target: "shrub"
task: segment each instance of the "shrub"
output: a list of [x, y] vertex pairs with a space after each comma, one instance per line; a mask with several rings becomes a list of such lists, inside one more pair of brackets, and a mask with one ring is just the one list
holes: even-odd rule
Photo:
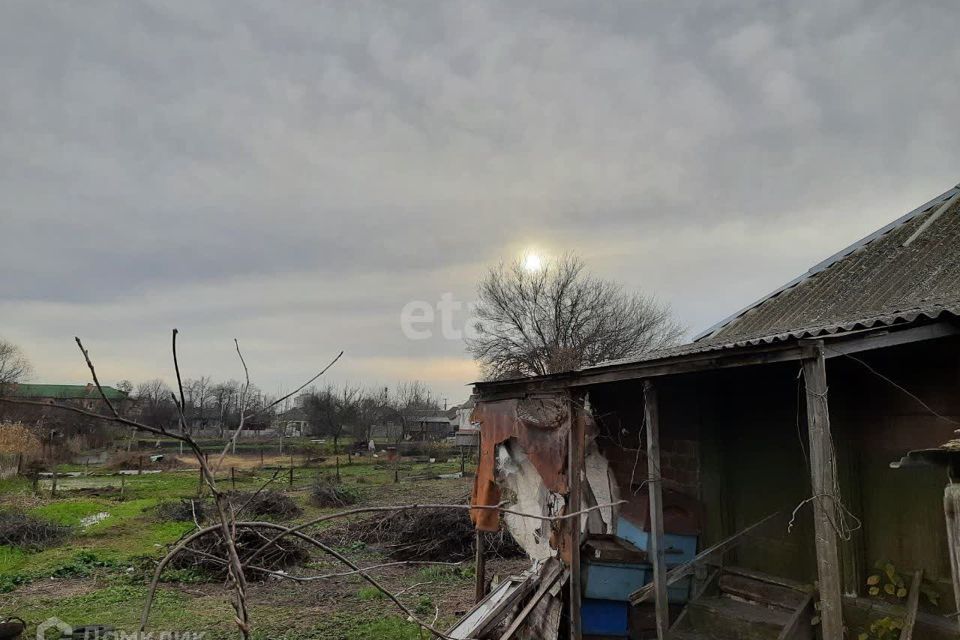
[[0, 423], [0, 453], [19, 454], [24, 454], [30, 456], [36, 456], [40, 454], [42, 446], [40, 440], [31, 430], [19, 423]]

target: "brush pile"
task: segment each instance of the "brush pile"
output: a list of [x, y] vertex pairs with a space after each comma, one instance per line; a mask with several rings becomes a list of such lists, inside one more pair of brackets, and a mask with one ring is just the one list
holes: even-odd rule
[[[466, 510], [425, 508], [389, 513], [384, 516], [377, 516], [348, 524], [331, 533], [344, 543], [358, 540], [383, 549], [394, 559], [405, 561], [460, 561], [473, 557], [475, 553], [475, 529]], [[485, 533], [485, 549], [487, 557], [513, 558], [523, 557], [524, 553], [508, 532]]]
[[182, 499], [174, 501], [164, 501], [157, 505], [156, 510], [156, 517], [162, 521], [201, 522], [207, 519], [210, 506], [208, 503], [202, 500], [190, 499]]
[[[227, 574], [226, 547], [223, 541], [222, 533], [218, 529], [193, 541], [181, 552], [174, 557], [170, 564], [171, 568], [196, 570], [212, 578], [219, 579], [225, 578]], [[311, 558], [307, 546], [295, 538], [288, 536], [273, 544], [251, 561], [249, 565], [272, 571], [281, 571], [304, 564]], [[278, 532], [272, 529], [242, 526], [237, 528], [236, 541], [237, 549], [242, 562], [246, 565], [246, 559], [264, 544], [275, 537]], [[244, 570], [246, 577], [251, 580], [265, 580], [270, 574], [248, 567]]]
[[69, 535], [71, 527], [37, 519], [20, 512], [12, 511], [1, 511], [0, 516], [0, 546], [6, 545], [31, 550], [38, 550], [53, 546], [64, 540]]
[[337, 484], [333, 479], [321, 476], [316, 479], [311, 489], [311, 493], [310, 500], [313, 505], [323, 508], [338, 507], [344, 507], [357, 503], [359, 498], [357, 492], [341, 484]]
[[272, 490], [266, 490], [256, 494], [249, 492], [230, 492], [226, 494], [235, 512], [243, 509], [239, 519], [264, 518], [275, 520], [288, 520], [302, 515], [302, 509], [292, 498], [280, 491]]

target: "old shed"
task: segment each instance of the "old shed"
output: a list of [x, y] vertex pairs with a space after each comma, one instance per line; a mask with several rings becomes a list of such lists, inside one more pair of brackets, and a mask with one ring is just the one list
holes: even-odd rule
[[[855, 637], [879, 619], [918, 629], [917, 638], [958, 638], [950, 548], [942, 503], [946, 473], [936, 466], [890, 467], [910, 450], [933, 448], [952, 438], [960, 423], [960, 188], [954, 188], [847, 248], [682, 346], [571, 372], [524, 379], [477, 383], [474, 421], [481, 424], [481, 454], [473, 500], [478, 507], [508, 502], [513, 510], [542, 515], [541, 521], [507, 513], [503, 521], [541, 567], [559, 557], [565, 570], [550, 588], [563, 606], [546, 637], [667, 638], [812, 638], [816, 628], [825, 640]], [[518, 600], [511, 617], [536, 609], [529, 601], [551, 591], [532, 587]], [[474, 511], [478, 529], [496, 529], [501, 519], [495, 510]]]

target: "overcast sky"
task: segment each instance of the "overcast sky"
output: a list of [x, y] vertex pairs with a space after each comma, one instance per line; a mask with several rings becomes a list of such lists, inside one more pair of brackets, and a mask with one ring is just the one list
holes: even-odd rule
[[960, 46], [957, 2], [612, 2], [454, 2], [269, 2], [54, 2], [4, 0], [0, 9], [0, 335], [21, 345], [35, 365], [34, 382], [86, 382], [85, 370], [71, 337], [83, 336], [107, 382], [170, 376], [169, 329], [179, 327], [186, 375], [241, 376], [231, 340], [239, 337], [256, 382], [267, 391], [290, 388], [344, 349], [332, 379], [381, 384], [419, 377], [453, 403], [463, 400], [476, 371], [461, 342], [440, 338], [410, 341], [401, 331], [400, 311], [408, 301], [470, 300], [487, 265], [528, 252], [579, 251], [597, 274], [659, 296], [694, 333], [777, 287], [821, 259], [952, 186], [960, 179]]

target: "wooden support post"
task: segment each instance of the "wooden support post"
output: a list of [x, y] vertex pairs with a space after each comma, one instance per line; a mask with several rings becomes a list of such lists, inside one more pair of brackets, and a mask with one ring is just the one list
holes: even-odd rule
[[[567, 511], [573, 513], [581, 510], [582, 483], [584, 463], [584, 438], [585, 422], [578, 404], [581, 399], [572, 397], [567, 402], [569, 424], [568, 453], [568, 462], [569, 496]], [[581, 611], [581, 564], [580, 557], [582, 516], [568, 520], [571, 561], [570, 574], [570, 640], [580, 640], [582, 636]]]
[[809, 457], [811, 476], [819, 585], [821, 623], [823, 640], [843, 640], [843, 624], [839, 551], [839, 537], [834, 524], [838, 521], [836, 499], [836, 464], [829, 417], [828, 390], [822, 341], [813, 345], [813, 356], [803, 360], [803, 371], [805, 383], [809, 444], [810, 452]]
[[231, 467], [230, 469], [231, 479], [231, 484], [232, 490], [236, 491], [236, 480], [235, 467]]
[[58, 473], [57, 472], [56, 466], [54, 463], [52, 474], [51, 498], [56, 498]]
[[[947, 532], [949, 556], [956, 606], [960, 611], [960, 485], [952, 482], [946, 486], [944, 493], [944, 510]], [[960, 618], [957, 623], [960, 624]]]
[[647, 456], [650, 521], [650, 557], [653, 567], [653, 580], [655, 596], [656, 629], [658, 640], [666, 640], [670, 626], [664, 534], [662, 491], [662, 481], [660, 470], [659, 411], [656, 389], [651, 381], [646, 380], [643, 385], [647, 442]]
[[485, 571], [485, 560], [484, 537], [482, 531], [476, 529], [476, 540], [475, 545], [476, 549], [475, 572], [476, 583], [475, 586], [475, 602], [478, 603], [486, 596], [485, 587], [486, 582]]
[[900, 636], [900, 640], [912, 640], [918, 612], [920, 590], [923, 576], [923, 570], [917, 570], [914, 574], [908, 594], [906, 609], [907, 613], [903, 623], [903, 627]]

